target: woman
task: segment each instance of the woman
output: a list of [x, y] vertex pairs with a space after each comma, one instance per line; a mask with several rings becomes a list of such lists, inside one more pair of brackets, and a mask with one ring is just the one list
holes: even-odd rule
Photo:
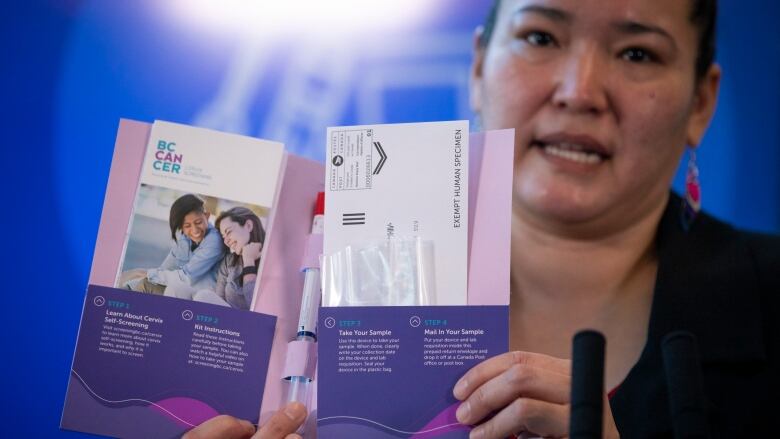
[[456, 415], [460, 422], [475, 425], [471, 438], [502, 438], [515, 433], [560, 437], [568, 436], [571, 338], [583, 328], [596, 328], [608, 338], [605, 379], [611, 397], [605, 407], [604, 437], [671, 437], [671, 429], [660, 347], [661, 337], [674, 330], [689, 330], [697, 336], [702, 359], [711, 435], [738, 437], [758, 436], [770, 427], [773, 392], [777, 392], [777, 325], [771, 322], [778, 316], [780, 241], [740, 233], [704, 214], [693, 217], [699, 199], [694, 163], [691, 167], [686, 205], [668, 190], [685, 146], [696, 149], [714, 112], [720, 77], [719, 67], [713, 63], [715, 0], [568, 0], [499, 0], [485, 28], [476, 34], [471, 90], [472, 104], [486, 129], [515, 128], [516, 149], [512, 233], [510, 328], [510, 353], [491, 358], [471, 369], [455, 386], [454, 395], [463, 402]]
[[209, 212], [205, 210], [203, 200], [192, 194], [186, 194], [175, 200], [171, 207], [169, 215], [169, 226], [173, 243], [167, 256], [158, 268], [132, 270], [123, 274], [118, 284], [130, 290], [163, 295], [167, 286], [173, 284], [181, 284], [196, 288], [213, 288], [216, 282], [216, 268], [224, 253], [218, 232], [209, 222]]
[[711, 434], [715, 437], [766, 437], [772, 422], [777, 390], [777, 328], [780, 256], [779, 239], [741, 233], [702, 213], [690, 219], [698, 200], [693, 172], [687, 204], [668, 190], [683, 149], [697, 147], [714, 111], [720, 77], [719, 68], [713, 64], [715, 0], [501, 0], [476, 39], [471, 92], [472, 104], [486, 129], [516, 128], [516, 155], [513, 205], [510, 328], [511, 352], [487, 360], [468, 371], [452, 390], [464, 402], [456, 415], [461, 422], [475, 425], [471, 438], [502, 438], [517, 433], [555, 437], [568, 436], [571, 336], [582, 328], [594, 328], [607, 335], [606, 384], [611, 394], [605, 409], [604, 437], [672, 437], [660, 346], [661, 337], [679, 328], [696, 334], [702, 359]]
[[220, 214], [215, 223], [216, 227], [222, 236], [224, 245], [229, 251], [218, 265], [216, 290], [201, 290], [196, 292], [192, 298], [199, 301], [228, 306], [240, 309], [249, 309], [252, 301], [260, 258], [260, 254], [265, 238], [265, 232], [260, 220], [250, 209], [243, 207], [234, 207]]

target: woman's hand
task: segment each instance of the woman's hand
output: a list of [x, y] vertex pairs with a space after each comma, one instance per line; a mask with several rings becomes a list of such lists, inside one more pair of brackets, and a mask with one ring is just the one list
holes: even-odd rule
[[135, 285], [141, 280], [147, 276], [147, 269], [142, 269], [133, 269], [126, 271], [122, 272], [117, 283], [120, 287], [132, 290], [131, 285]]
[[[546, 437], [563, 438], [569, 435], [569, 411], [571, 380], [571, 361], [534, 353], [522, 352], [509, 352], [486, 360], [469, 370], [456, 384], [453, 392], [455, 397], [463, 402], [456, 413], [459, 423], [476, 425], [470, 435], [471, 439], [504, 438], [513, 434], [524, 433]], [[604, 438], [619, 438], [605, 394], [604, 419]], [[483, 422], [485, 418], [494, 413], [492, 418]]]
[[256, 261], [259, 259], [261, 250], [262, 248], [262, 244], [257, 242], [253, 242], [245, 245], [241, 250], [241, 255], [243, 263], [243, 266], [254, 266]]
[[254, 425], [247, 421], [238, 419], [227, 415], [221, 415], [211, 419], [196, 427], [183, 435], [181, 439], [302, 439], [295, 432], [306, 419], [306, 408], [301, 404], [296, 402], [289, 404], [272, 416], [266, 424], [256, 431]]

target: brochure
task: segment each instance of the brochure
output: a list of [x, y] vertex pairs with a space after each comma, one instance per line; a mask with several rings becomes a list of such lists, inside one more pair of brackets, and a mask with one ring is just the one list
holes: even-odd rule
[[193, 427], [219, 414], [227, 414], [257, 422], [275, 323], [275, 317], [197, 302], [169, 299], [112, 288], [91, 285], [87, 292], [61, 424], [62, 428], [117, 437], [177, 437]]
[[248, 311], [257, 298], [264, 268], [265, 249], [286, 159], [282, 144], [164, 122], [149, 125], [130, 121], [121, 121], [104, 206], [61, 423], [62, 428], [119, 437], [176, 437], [217, 414], [228, 414], [257, 423], [266, 386], [267, 378], [277, 322], [276, 315]]
[[[297, 340], [304, 276], [301, 270], [312, 267], [323, 247], [312, 236], [312, 216], [318, 192], [325, 190], [328, 174], [322, 164], [282, 152], [275, 182], [264, 192], [271, 195], [271, 202], [196, 183], [224, 156], [197, 165], [198, 153], [188, 154], [186, 136], [157, 139], [158, 126], [123, 119], [120, 124], [61, 424], [62, 428], [119, 437], [176, 437], [217, 414], [228, 414], [262, 424], [289, 399], [291, 376], [312, 386], [304, 437], [467, 437], [469, 427], [458, 424], [453, 415], [457, 406], [450, 389], [471, 365], [508, 349], [509, 247], [513, 137], [511, 130], [466, 135], [468, 126], [461, 130], [461, 186], [461, 227], [465, 227], [465, 242], [449, 256], [432, 252], [435, 236], [416, 233], [405, 216], [383, 212], [398, 232], [388, 240], [386, 225], [380, 239], [368, 238], [378, 248], [388, 241], [408, 243], [393, 248], [396, 269], [400, 260], [419, 262], [412, 290], [431, 285], [448, 297], [430, 268], [431, 260], [445, 268], [452, 261], [464, 262], [465, 298], [449, 306], [414, 299], [397, 306], [325, 306], [319, 310], [315, 343]], [[199, 241], [199, 231], [171, 234], [170, 210], [176, 199], [190, 193], [203, 201], [212, 228], [221, 212], [236, 205], [248, 206], [261, 221], [266, 233], [257, 263], [256, 286], [247, 311], [227, 303], [213, 304], [196, 294], [183, 300], [166, 288], [138, 292], [141, 281], [125, 289], [122, 274], [141, 268], [150, 282], [178, 241], [176, 237]], [[379, 190], [383, 167], [403, 161], [384, 144], [395, 135], [382, 136], [370, 154], [372, 179]], [[181, 267], [163, 276], [175, 286], [171, 291], [209, 291]], [[220, 154], [236, 139], [211, 132]], [[160, 253], [148, 250], [154, 228], [166, 244]], [[186, 179], [162, 175], [175, 164], [192, 172]], [[330, 203], [339, 196], [327, 195], [325, 212], [343, 221], [342, 212], [332, 210]], [[176, 191], [153, 209], [150, 200], [164, 190]], [[420, 207], [420, 229], [428, 230], [426, 212]], [[158, 175], [147, 181], [144, 176], [148, 164]], [[240, 181], [258, 182], [257, 169]], [[391, 190], [380, 194], [388, 203], [396, 196]], [[453, 219], [454, 201], [450, 195], [449, 217]], [[420, 161], [439, 160], [423, 153]], [[455, 174], [445, 177], [452, 188]], [[191, 129], [173, 125], [173, 132]]]
[[[470, 427], [456, 422], [455, 413], [459, 404], [452, 394], [454, 384], [471, 366], [508, 350], [508, 317], [511, 201], [514, 136], [513, 129], [469, 135], [469, 152], [461, 157], [461, 167], [468, 170], [468, 186], [461, 186], [464, 210], [461, 225], [469, 224], [466, 243], [434, 258], [437, 268], [453, 274], [464, 260], [468, 268], [468, 279], [463, 277], [451, 288], [468, 290], [464, 302], [444, 306], [434, 303], [409, 305], [405, 294], [399, 295], [396, 285], [410, 283], [411, 297], [420, 298], [419, 290], [426, 282], [407, 280], [419, 276], [433, 260], [416, 244], [437, 239], [435, 234], [416, 229], [405, 240], [416, 245], [397, 244], [398, 237], [384, 236], [386, 244], [366, 245], [360, 228], [371, 228], [367, 214], [365, 224], [350, 224], [351, 235], [345, 233], [340, 244], [356, 250], [346, 252], [326, 243], [346, 229], [344, 212], [372, 212], [377, 203], [391, 205], [394, 224], [411, 222], [420, 215], [446, 212], [449, 221], [434, 224], [438, 232], [451, 224], [454, 202], [447, 206], [432, 201], [446, 192], [427, 192], [432, 198], [417, 201], [416, 208], [407, 208], [406, 197], [415, 198], [409, 191], [402, 197], [389, 189], [377, 201], [366, 192], [352, 192], [350, 210], [340, 208], [344, 200], [327, 192], [325, 213], [324, 302], [319, 314], [318, 409], [318, 438], [468, 438]], [[428, 170], [423, 178], [414, 178], [408, 169], [396, 175], [401, 187], [411, 191], [417, 186], [452, 188], [453, 173], [436, 167], [444, 158], [421, 153], [415, 167]], [[426, 138], [430, 149], [437, 148], [431, 141], [436, 137], [425, 132], [437, 124], [421, 124], [383, 127], [416, 133], [409, 138]], [[336, 165], [332, 157], [327, 170], [328, 184], [332, 184]], [[380, 306], [356, 306], [365, 294]], [[352, 298], [340, 301], [338, 289], [351, 289]], [[389, 146], [383, 153], [388, 167], [394, 155]], [[441, 288], [437, 278], [437, 298], [446, 297], [450, 291]], [[376, 297], [375, 286], [385, 285], [383, 297]], [[365, 139], [369, 131], [378, 132], [378, 127], [361, 127]], [[420, 264], [399, 263], [398, 259], [410, 260]], [[406, 162], [396, 163], [401, 168]]]

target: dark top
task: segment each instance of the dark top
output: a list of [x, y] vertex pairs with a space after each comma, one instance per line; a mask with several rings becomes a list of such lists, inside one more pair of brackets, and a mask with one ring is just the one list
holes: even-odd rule
[[660, 223], [657, 239], [659, 263], [646, 344], [638, 361], [610, 400], [613, 415], [622, 438], [673, 437], [660, 342], [664, 335], [675, 330], [688, 330], [697, 337], [702, 363], [706, 407], [711, 438], [780, 437], [780, 397], [778, 352], [780, 348], [780, 237], [741, 232], [705, 214], [699, 214], [688, 232], [683, 231], [680, 220], [681, 199], [673, 194]]

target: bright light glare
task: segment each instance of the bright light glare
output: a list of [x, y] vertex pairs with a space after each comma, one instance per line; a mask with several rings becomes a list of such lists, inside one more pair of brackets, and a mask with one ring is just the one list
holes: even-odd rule
[[167, 3], [170, 7], [171, 11], [179, 20], [187, 20], [221, 34], [243, 36], [268, 36], [272, 34], [279, 34], [291, 37], [295, 36], [323, 38], [332, 37], [340, 37], [411, 24], [424, 16], [438, 3], [432, 0], [175, 0]]

